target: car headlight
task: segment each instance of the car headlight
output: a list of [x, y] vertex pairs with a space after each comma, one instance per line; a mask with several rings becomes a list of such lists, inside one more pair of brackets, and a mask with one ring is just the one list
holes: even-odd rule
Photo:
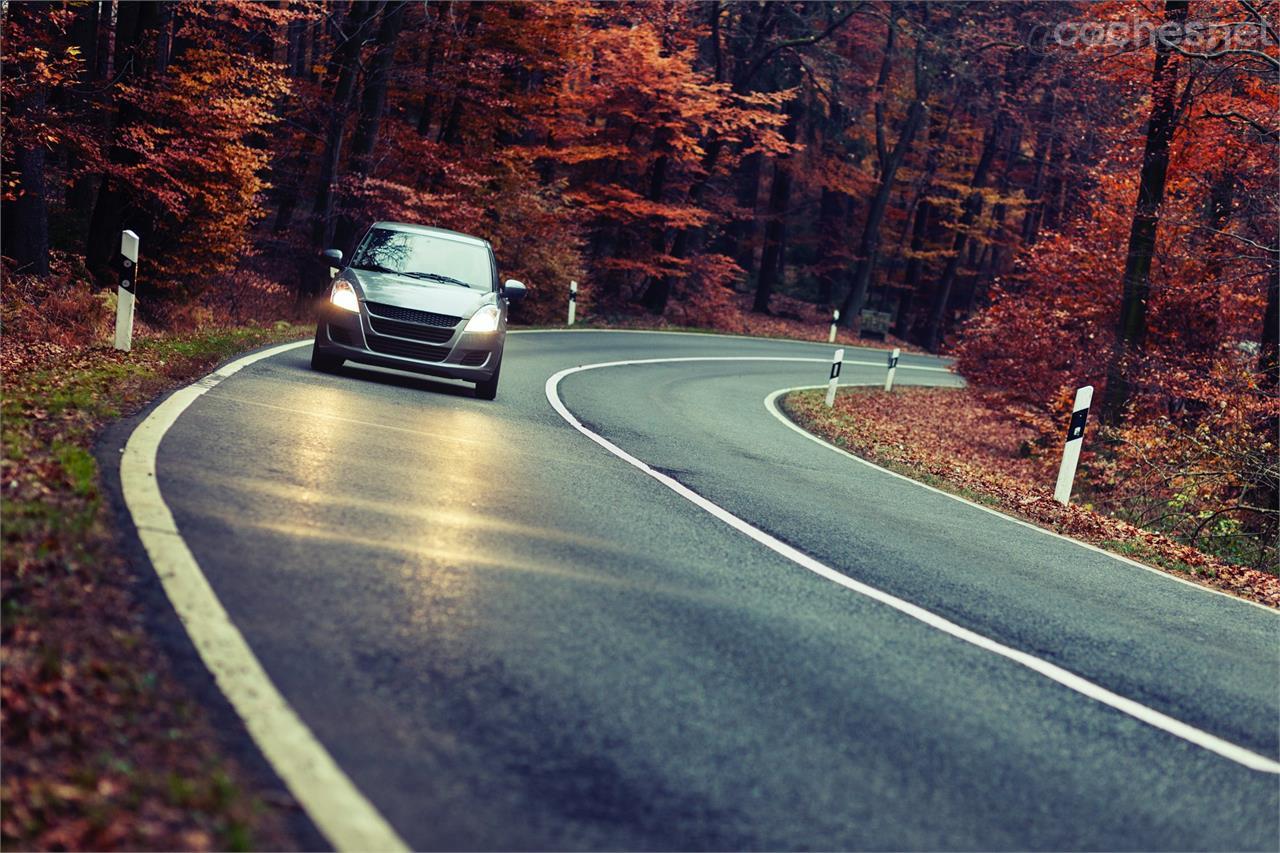
[[492, 305], [484, 305], [469, 319], [464, 329], [465, 332], [493, 332], [498, 329], [500, 314], [498, 308]]
[[357, 294], [352, 285], [344, 280], [338, 280], [333, 283], [330, 300], [332, 304], [344, 310], [354, 312], [359, 311]]

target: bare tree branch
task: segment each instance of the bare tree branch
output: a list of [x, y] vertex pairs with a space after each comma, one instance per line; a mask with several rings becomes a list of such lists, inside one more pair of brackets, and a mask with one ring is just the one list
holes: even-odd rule
[[1280, 72], [1280, 61], [1263, 52], [1249, 49], [1237, 48], [1223, 49], [1208, 53], [1199, 53], [1187, 50], [1179, 45], [1161, 37], [1162, 41], [1171, 49], [1184, 56], [1204, 60], [1211, 60], [1231, 56], [1238, 56], [1256, 59], [1264, 63], [1274, 70]]
[[740, 85], [744, 85], [753, 78], [770, 58], [783, 50], [797, 47], [813, 45], [825, 39], [831, 35], [849, 20], [866, 4], [860, 1], [854, 4], [853, 8], [843, 16], [834, 21], [820, 33], [807, 36], [784, 40], [772, 46], [755, 60], [743, 76]]
[[1248, 0], [1238, 0], [1239, 4], [1248, 12], [1251, 18], [1269, 35], [1273, 42], [1280, 42], [1280, 37], [1278, 37], [1276, 31], [1264, 17], [1258, 9]]
[[1199, 225], [1198, 228], [1213, 233], [1231, 238], [1244, 243], [1269, 255], [1280, 257], [1280, 246], [1270, 247], [1238, 234], [1231, 232], [1212, 228], [1208, 226]]
[[1245, 123], [1251, 127], [1264, 137], [1273, 137], [1280, 136], [1280, 129], [1275, 129], [1269, 128], [1257, 121], [1236, 111], [1232, 110], [1227, 112], [1206, 111], [1205, 115], [1208, 117], [1226, 120], [1233, 120]]

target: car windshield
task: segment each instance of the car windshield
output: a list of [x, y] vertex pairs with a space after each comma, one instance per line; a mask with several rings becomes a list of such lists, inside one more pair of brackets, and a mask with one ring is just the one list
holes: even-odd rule
[[494, 286], [489, 250], [483, 246], [434, 235], [391, 229], [373, 228], [355, 251], [352, 266], [357, 269], [394, 273], [426, 282], [461, 286], [488, 291]]

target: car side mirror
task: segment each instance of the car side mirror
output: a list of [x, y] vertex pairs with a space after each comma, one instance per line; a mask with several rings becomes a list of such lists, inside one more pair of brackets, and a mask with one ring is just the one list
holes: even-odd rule
[[343, 259], [343, 254], [342, 250], [330, 248], [323, 251], [322, 253], [322, 257], [332, 262], [333, 264], [340, 265]]
[[503, 294], [508, 301], [512, 303], [517, 303], [524, 299], [527, 293], [526, 285], [514, 279], [509, 279], [504, 283], [503, 290]]

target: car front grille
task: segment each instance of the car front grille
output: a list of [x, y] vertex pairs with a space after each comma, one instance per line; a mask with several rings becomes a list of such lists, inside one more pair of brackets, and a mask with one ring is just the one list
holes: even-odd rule
[[368, 301], [364, 304], [371, 315], [375, 315], [392, 320], [429, 326], [450, 328], [454, 327], [461, 321], [461, 317], [441, 314]]
[[489, 355], [488, 351], [480, 350], [465, 351], [460, 361], [461, 365], [470, 366], [479, 366], [485, 363]]
[[450, 327], [428, 326], [388, 319], [375, 315], [371, 313], [369, 318], [372, 329], [379, 334], [406, 338], [431, 343], [442, 343], [447, 341], [454, 335], [454, 329]]
[[370, 350], [384, 354], [402, 357], [427, 362], [438, 362], [446, 358], [451, 351], [449, 347], [432, 346], [393, 338], [387, 338], [371, 333], [367, 338], [367, 343]]

